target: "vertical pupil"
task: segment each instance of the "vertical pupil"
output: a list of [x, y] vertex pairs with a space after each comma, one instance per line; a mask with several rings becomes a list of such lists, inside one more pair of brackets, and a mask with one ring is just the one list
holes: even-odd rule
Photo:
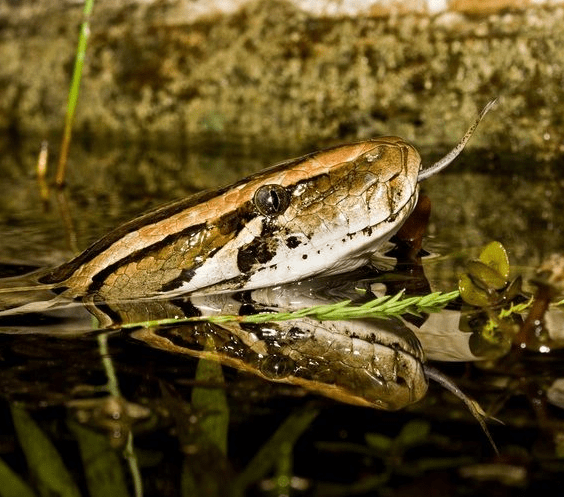
[[271, 190], [271, 197], [270, 202], [272, 206], [275, 211], [279, 211], [278, 210], [280, 206], [280, 200], [275, 190]]
[[283, 212], [288, 206], [290, 202], [289, 194], [284, 187], [276, 184], [262, 185], [256, 192], [253, 199], [253, 203], [260, 213], [267, 216], [276, 216]]

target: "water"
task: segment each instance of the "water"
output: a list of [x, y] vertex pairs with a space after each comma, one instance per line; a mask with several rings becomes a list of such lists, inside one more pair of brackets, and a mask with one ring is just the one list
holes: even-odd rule
[[[419, 495], [422, 484], [444, 495], [493, 494], [525, 495], [548, 489], [564, 470], [562, 438], [563, 414], [554, 380], [564, 375], [562, 351], [556, 348], [549, 353], [515, 350], [500, 359], [484, 362], [434, 363], [464, 391], [504, 424], [488, 423], [500, 453], [499, 459], [464, 403], [433, 382], [423, 400], [394, 413], [346, 404], [302, 386], [268, 381], [253, 373], [200, 360], [194, 355], [174, 353], [136, 339], [135, 331], [99, 334], [90, 314], [79, 305], [47, 315], [31, 314], [5, 324], [0, 335], [2, 431], [0, 437], [2, 481], [15, 481], [15, 473], [36, 490], [50, 482], [64, 481], [52, 495], [130, 495], [142, 488], [145, 495], [369, 495], [391, 493]], [[33, 172], [40, 143], [29, 141], [17, 145], [3, 143], [0, 165], [3, 180], [0, 201], [0, 273], [7, 277], [30, 268], [61, 263], [115, 226], [157, 204], [230, 181], [302, 151], [270, 151], [237, 144], [201, 146], [172, 151], [138, 148], [131, 146], [73, 148], [67, 191], [58, 197], [52, 192], [47, 203], [41, 200]], [[559, 164], [534, 164], [523, 158], [466, 153], [450, 170], [423, 184], [434, 208], [424, 246], [430, 253], [423, 266], [432, 290], [452, 291], [465, 262], [492, 240], [500, 240], [509, 252], [513, 275], [524, 274], [526, 291], [535, 289], [527, 280], [545, 257], [560, 250], [564, 211]], [[380, 277], [363, 273], [360, 280], [372, 282]], [[558, 325], [550, 333], [562, 337]], [[159, 317], [163, 308], [150, 311]]]

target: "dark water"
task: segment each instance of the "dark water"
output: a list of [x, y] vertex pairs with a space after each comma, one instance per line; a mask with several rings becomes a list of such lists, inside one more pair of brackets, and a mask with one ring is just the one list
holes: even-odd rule
[[[420, 495], [423, 487], [425, 495], [526, 495], [553, 490], [564, 472], [564, 393], [552, 384], [564, 375], [564, 355], [558, 347], [564, 334], [556, 322], [549, 331], [551, 353], [515, 348], [492, 361], [432, 363], [501, 423], [487, 423], [500, 452], [498, 457], [480, 427], [461, 401], [434, 382], [422, 400], [395, 413], [349, 405], [293, 385], [267, 381], [249, 372], [149, 346], [124, 331], [101, 332], [81, 305], [55, 312], [29, 314], [1, 323], [0, 478], [16, 492], [6, 495], [131, 495], [142, 490], [144, 495]], [[237, 144], [188, 146], [174, 152], [128, 146], [82, 148], [77, 145], [72, 152], [67, 190], [61, 196], [52, 191], [46, 202], [40, 198], [34, 172], [39, 142], [1, 144], [0, 249], [1, 276], [12, 276], [32, 268], [61, 263], [124, 220], [162, 202], [234, 180], [260, 168], [304, 151], [270, 151]], [[564, 203], [559, 164], [532, 164], [523, 158], [468, 153], [447, 172], [423, 185], [434, 210], [423, 245], [431, 255], [424, 262], [425, 277], [433, 290], [453, 291], [465, 262], [491, 240], [498, 240], [508, 249], [513, 275], [523, 274], [526, 293], [535, 289], [528, 281], [542, 261], [561, 250]]]

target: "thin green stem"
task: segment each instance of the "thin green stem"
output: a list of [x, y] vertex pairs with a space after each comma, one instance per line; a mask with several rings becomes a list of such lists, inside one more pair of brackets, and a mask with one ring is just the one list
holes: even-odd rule
[[[116, 373], [108, 348], [108, 333], [102, 333], [97, 336], [98, 344], [103, 366], [107, 377], [107, 389], [111, 395], [121, 398], [121, 394]], [[143, 497], [143, 491], [142, 480], [138, 462], [133, 443], [133, 434], [129, 430], [126, 447], [123, 454], [128, 464], [134, 485], [135, 497]]]
[[68, 154], [72, 132], [72, 127], [79, 91], [88, 38], [90, 33], [89, 21], [93, 7], [94, 0], [86, 0], [83, 13], [83, 20], [80, 31], [71, 86], [69, 90], [64, 130], [55, 181], [57, 186], [62, 187], [65, 181], [66, 169]]
[[117, 377], [111, 357], [109, 354], [107, 341], [108, 333], [102, 333], [97, 336], [100, 354], [107, 378], [107, 389], [110, 393], [112, 395], [116, 397], [121, 397]]
[[395, 317], [408, 314], [416, 315], [439, 311], [446, 305], [459, 296], [458, 290], [446, 293], [435, 292], [428, 295], [403, 298], [403, 291], [393, 296], [385, 296], [377, 298], [362, 305], [352, 305], [350, 299], [333, 304], [314, 306], [291, 312], [269, 312], [246, 316], [230, 315], [201, 316], [186, 318], [173, 318], [122, 324], [121, 328], [151, 327], [189, 322], [199, 322], [204, 321], [216, 323], [230, 322], [259, 323], [297, 319], [308, 317], [321, 321], [328, 320], [340, 320]]
[[143, 490], [142, 479], [140, 470], [136, 454], [134, 449], [133, 442], [133, 435], [131, 430], [128, 435], [128, 438], [125, 450], [124, 451], [124, 456], [128, 463], [132, 478], [134, 487], [134, 493], [135, 497], [143, 497]]

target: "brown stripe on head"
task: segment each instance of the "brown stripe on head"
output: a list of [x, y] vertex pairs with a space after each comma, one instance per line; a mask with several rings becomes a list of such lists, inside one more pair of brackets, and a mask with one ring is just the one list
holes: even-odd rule
[[195, 270], [203, 265], [209, 257], [213, 256], [215, 251], [237, 235], [234, 230], [223, 235], [218, 226], [207, 226], [203, 223], [189, 228], [179, 233], [175, 233], [148, 247], [132, 253], [125, 258], [111, 265], [94, 275], [86, 293], [97, 293], [108, 299], [115, 298], [146, 296], [168, 290], [172, 290], [183, 282], [189, 281]]

